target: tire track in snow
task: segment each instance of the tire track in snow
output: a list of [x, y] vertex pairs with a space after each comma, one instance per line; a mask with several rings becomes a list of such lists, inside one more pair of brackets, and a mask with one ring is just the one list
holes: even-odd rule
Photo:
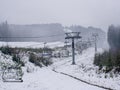
[[87, 82], [88, 81], [81, 80], [81, 79], [71, 75], [61, 72], [59, 72], [54, 69], [51, 70], [53, 71], [60, 74], [65, 75], [77, 80], [90, 85], [98, 87], [103, 89], [110, 90], [115, 90], [107, 87], [101, 86]]

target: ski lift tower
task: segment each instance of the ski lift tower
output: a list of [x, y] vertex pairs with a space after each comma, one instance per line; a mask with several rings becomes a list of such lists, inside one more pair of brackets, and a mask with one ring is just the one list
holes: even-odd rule
[[97, 45], [98, 33], [94, 33], [91, 35], [95, 38], [92, 39], [94, 39], [95, 47], [95, 53], [97, 53]]
[[83, 37], [79, 36], [80, 34], [80, 32], [68, 32], [70, 33], [65, 33], [66, 35], [65, 39], [72, 39], [72, 65], [75, 65], [75, 52], [74, 43], [74, 39], [79, 39]]

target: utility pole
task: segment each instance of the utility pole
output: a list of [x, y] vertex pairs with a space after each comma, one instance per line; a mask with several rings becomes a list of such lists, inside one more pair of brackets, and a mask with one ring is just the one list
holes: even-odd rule
[[91, 35], [94, 37], [95, 49], [95, 53], [97, 53], [97, 41], [98, 35], [99, 34], [95, 33]]
[[65, 33], [66, 35], [65, 39], [72, 39], [72, 65], [75, 65], [75, 50], [74, 45], [75, 47], [74, 43], [74, 39], [79, 39], [83, 37], [79, 36], [80, 32], [71, 32], [69, 33]]

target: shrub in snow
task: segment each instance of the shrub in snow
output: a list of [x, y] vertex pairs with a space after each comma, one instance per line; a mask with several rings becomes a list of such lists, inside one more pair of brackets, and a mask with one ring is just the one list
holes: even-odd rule
[[13, 50], [8, 46], [3, 46], [5, 47], [0, 47], [1, 52], [8, 55], [11, 55]]
[[38, 58], [34, 53], [30, 53], [29, 60], [31, 62], [38, 66], [42, 67], [42, 65], [40, 61], [39, 62], [40, 58], [39, 60]]
[[51, 59], [45, 58], [47, 59], [43, 59], [42, 62], [45, 66], [51, 65], [53, 63]]
[[47, 66], [53, 63], [52, 62], [50, 59], [51, 58], [47, 58], [39, 57], [35, 54], [34, 53], [30, 53], [29, 60], [31, 62], [40, 67], [44, 66], [43, 65]]
[[12, 58], [12, 60], [22, 66], [25, 66], [25, 63], [23, 62], [18, 54], [14, 54]]
[[98, 66], [99, 66], [99, 70], [103, 70], [104, 73], [108, 73], [112, 71], [115, 73], [119, 73], [120, 71], [120, 52], [118, 51], [114, 51], [114, 52], [110, 50], [108, 51], [106, 51], [101, 54], [96, 54], [94, 58], [94, 64]]

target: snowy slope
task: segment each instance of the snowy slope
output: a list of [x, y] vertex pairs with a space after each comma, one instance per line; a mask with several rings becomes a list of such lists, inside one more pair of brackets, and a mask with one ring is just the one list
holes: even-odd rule
[[103, 90], [103, 89], [93, 86], [80, 82], [69, 77], [62, 75], [58, 74], [54, 72], [49, 69], [45, 68], [44, 68], [42, 69], [41, 69], [36, 72], [29, 74], [24, 75], [23, 80], [24, 78], [24, 82], [22, 83], [5, 83], [1, 82], [0, 86], [0, 90]]
[[[116, 77], [114, 74], [112, 79], [111, 77], [110, 79], [110, 74], [102, 74], [104, 73], [98, 74], [98, 67], [94, 66], [93, 64], [94, 52], [94, 48], [90, 48], [88, 49], [85, 51], [84, 51], [82, 55], [77, 55], [76, 58], [76, 65], [71, 65], [72, 61], [72, 57], [66, 58], [54, 59], [54, 63], [55, 62], [52, 66], [52, 68], [58, 72], [60, 72], [68, 74], [78, 78], [84, 81], [88, 81], [86, 82], [96, 85], [102, 86], [113, 89], [118, 90], [120, 89], [120, 76]], [[102, 52], [102, 49], [99, 49], [100, 52]], [[107, 78], [104, 77], [107, 75]]]
[[[25, 63], [25, 67], [23, 67], [24, 74], [23, 77], [23, 81], [22, 83], [18, 82], [20, 83], [15, 82], [9, 83], [11, 82], [2, 82], [1, 78], [0, 81], [0, 90], [103, 90], [103, 89], [93, 86], [86, 84], [82, 82], [76, 80], [67, 76], [59, 74], [51, 70], [51, 68], [43, 67], [44, 68], [39, 68], [33, 65], [32, 63], [28, 62], [28, 59], [26, 55], [23, 58], [23, 59]], [[7, 63], [14, 64], [11, 59], [11, 58], [4, 59], [2, 55], [1, 56], [2, 52], [0, 55], [0, 57], [1, 55], [0, 60], [5, 61], [5, 63]], [[32, 69], [32, 72], [27, 73], [26, 70], [28, 69]], [[9, 55], [8, 57], [10, 57]]]
[[[89, 48], [80, 55], [76, 55], [76, 65], [71, 65], [72, 58], [71, 57], [67, 58], [53, 58], [54, 65], [48, 67], [38, 68], [28, 61], [28, 57], [26, 54], [23, 58], [25, 65], [25, 67], [23, 67], [24, 74], [23, 79], [24, 82], [22, 83], [4, 83], [0, 78], [0, 90], [104, 90], [95, 86], [92, 86], [88, 84], [84, 83], [72, 78], [53, 71], [52, 71], [53, 69], [59, 72], [67, 73], [68, 74], [81, 79], [90, 83], [106, 87], [111, 88], [117, 90], [119, 90], [120, 86], [120, 76], [111, 78], [109, 78], [109, 74], [108, 73], [108, 78], [103, 78], [106, 76], [103, 74], [96, 74], [98, 67], [94, 66], [93, 63], [94, 52], [94, 48]], [[30, 42], [22, 42], [24, 43], [18, 42], [14, 43], [10, 42], [8, 44], [12, 47], [25, 47], [25, 48], [29, 45], [33, 46], [31, 45], [35, 44], [39, 44], [40, 43]], [[5, 62], [7, 63], [14, 64], [11, 59], [11, 56], [5, 56], [0, 53], [0, 62]], [[60, 42], [50, 43], [48, 44], [52, 46], [50, 47], [55, 47], [60, 45], [64, 45]], [[5, 44], [7, 43], [2, 42], [1, 45]], [[102, 49], [99, 49], [100, 52], [102, 52]], [[27, 71], [28, 70], [31, 72], [27, 73]], [[36, 46], [32, 47], [35, 48], [38, 46]], [[10, 57], [8, 58], [3, 58], [5, 57]], [[41, 46], [43, 45], [39, 46], [39, 47], [43, 47]], [[1, 70], [0, 72], [1, 74]]]

